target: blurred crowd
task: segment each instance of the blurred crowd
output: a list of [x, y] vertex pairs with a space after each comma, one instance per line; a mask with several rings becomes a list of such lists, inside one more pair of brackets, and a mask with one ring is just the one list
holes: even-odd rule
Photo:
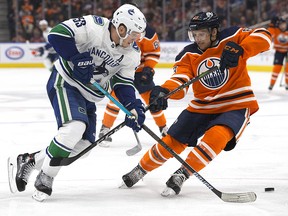
[[281, 16], [288, 12], [288, 5], [282, 0], [189, 0], [150, 0], [138, 1], [106, 0], [104, 1], [98, 0], [13, 0], [7, 0], [8, 4], [8, 12], [7, 16], [10, 34], [10, 41], [15, 42], [23, 42], [27, 41], [34, 42], [44, 42], [39, 25], [39, 20], [46, 19], [51, 27], [69, 18], [78, 17], [89, 14], [93, 14], [106, 17], [111, 18], [114, 10], [123, 3], [132, 2], [137, 3], [139, 7], [144, 13], [150, 26], [155, 29], [158, 34], [161, 41], [183, 41], [187, 40], [187, 25], [194, 14], [200, 11], [214, 11], [221, 18], [222, 28], [234, 25], [249, 27], [249, 26], [269, 20], [274, 16]]

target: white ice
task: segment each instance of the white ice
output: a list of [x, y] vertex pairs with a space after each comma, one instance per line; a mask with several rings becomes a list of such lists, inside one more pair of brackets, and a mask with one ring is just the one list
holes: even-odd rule
[[[122, 175], [126, 173], [136, 166], [141, 157], [155, 141], [144, 130], [138, 134], [143, 146], [143, 150], [135, 156], [129, 157], [125, 155], [126, 150], [136, 145], [135, 137], [130, 129], [125, 127], [113, 135], [113, 141], [110, 148], [95, 147], [88, 157], [62, 168], [54, 182], [53, 193], [43, 204], [32, 200], [31, 196], [34, 190], [34, 182], [37, 172], [33, 173], [25, 192], [13, 194], [9, 191], [7, 176], [7, 158], [21, 153], [32, 152], [45, 148], [50, 142], [56, 132], [56, 124], [51, 106], [46, 94], [46, 82], [50, 73], [44, 69], [0, 69], [0, 156], [0, 216], [57, 215], [102, 215], [136, 216], [149, 215], [197, 215], [270, 216], [288, 216], [288, 148], [287, 143], [288, 125], [288, 91], [279, 86], [280, 77], [272, 92], [267, 91], [271, 73], [250, 72], [254, 89], [260, 105], [260, 110], [251, 117], [251, 122], [234, 150], [229, 152], [223, 152], [200, 173], [207, 181], [220, 191], [227, 192], [243, 192], [252, 191], [257, 194], [257, 200], [252, 203], [225, 203], [195, 177], [191, 177], [183, 186], [181, 194], [174, 198], [162, 198], [160, 194], [168, 177], [181, 165], [176, 159], [172, 159], [161, 167], [146, 175], [144, 180], [135, 185], [132, 189], [119, 189]], [[181, 101], [170, 101], [168, 109], [165, 113], [170, 126], [178, 115], [186, 106], [191, 94]], [[160, 84], [170, 76], [173, 71], [166, 69], [157, 69], [156, 83]], [[108, 100], [106, 99], [98, 105], [97, 133], [101, 124], [104, 108]], [[152, 129], [158, 134], [158, 130], [150, 114], [147, 113], [146, 125]], [[115, 126], [123, 121], [124, 115], [122, 112], [116, 121]], [[264, 192], [265, 187], [275, 187], [275, 192]], [[189, 149], [180, 155], [184, 159]]]

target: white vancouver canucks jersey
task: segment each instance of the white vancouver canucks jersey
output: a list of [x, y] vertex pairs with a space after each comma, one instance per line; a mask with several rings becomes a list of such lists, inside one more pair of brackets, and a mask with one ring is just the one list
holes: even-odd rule
[[[108, 84], [111, 80], [112, 89], [116, 85], [129, 85], [133, 86], [134, 74], [136, 69], [140, 62], [140, 50], [135, 42], [132, 46], [125, 48], [120, 46], [116, 46], [114, 42], [111, 40], [109, 28], [110, 21], [107, 18], [91, 15], [78, 18], [67, 20], [53, 28], [50, 34], [56, 34], [59, 36], [74, 38], [77, 48], [80, 53], [83, 53], [88, 51], [93, 58], [94, 68], [93, 80], [91, 82], [97, 81], [100, 85], [106, 89], [108, 89]], [[94, 102], [100, 101], [105, 96], [90, 85], [84, 85], [72, 77], [73, 63], [60, 57], [55, 63], [55, 66], [57, 70], [66, 82], [78, 89], [87, 100]]]

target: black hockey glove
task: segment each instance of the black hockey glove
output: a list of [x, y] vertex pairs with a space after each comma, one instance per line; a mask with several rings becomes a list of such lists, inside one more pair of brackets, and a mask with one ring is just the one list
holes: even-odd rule
[[236, 67], [238, 66], [239, 57], [243, 54], [244, 51], [242, 47], [236, 43], [231, 41], [228, 41], [223, 50], [220, 62], [220, 71], [223, 72], [224, 72], [225, 69]]
[[126, 115], [125, 118], [125, 125], [133, 129], [134, 131], [138, 132], [140, 131], [145, 120], [145, 110], [144, 105], [140, 99], [136, 99], [133, 105], [129, 104], [129, 110], [133, 115], [134, 116], [130, 116]]
[[150, 106], [149, 108], [151, 112], [157, 112], [161, 110], [165, 110], [168, 106], [168, 103], [167, 98], [164, 98], [165, 95], [169, 93], [169, 90], [164, 88], [160, 86], [155, 86], [152, 90], [150, 94], [150, 98], [149, 101]]
[[37, 48], [38, 54], [39, 52], [38, 56], [43, 56], [45, 50], [44, 47], [41, 47]]
[[155, 72], [153, 68], [149, 67], [144, 67], [141, 73], [140, 82], [141, 85], [147, 85], [151, 83], [153, 81], [153, 77]]
[[74, 67], [72, 75], [75, 79], [79, 80], [81, 83], [86, 84], [90, 82], [90, 80], [93, 76], [93, 70], [94, 70], [92, 65], [93, 63], [93, 59], [90, 55], [89, 52], [83, 52], [85, 53], [81, 53], [77, 54], [70, 58], [70, 60], [74, 65]]

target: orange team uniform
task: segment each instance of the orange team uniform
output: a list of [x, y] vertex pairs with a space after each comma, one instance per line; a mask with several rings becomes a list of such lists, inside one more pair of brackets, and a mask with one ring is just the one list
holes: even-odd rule
[[[160, 57], [160, 44], [157, 33], [151, 28], [147, 25], [145, 37], [141, 40], [137, 42], [137, 44], [141, 51], [141, 62], [135, 72], [135, 80], [137, 79], [137, 75], [141, 73], [143, 68], [146, 67], [154, 68], [159, 61]], [[102, 123], [105, 127], [111, 128], [118, 114], [120, 109], [110, 100], [108, 104], [107, 104]], [[134, 81], [135, 86], [146, 104], [149, 104], [149, 101], [151, 89], [155, 86], [154, 81], [151, 85], [145, 86], [136, 85], [136, 82]], [[151, 113], [151, 114], [159, 128], [166, 125], [166, 119], [163, 111], [159, 111], [161, 112]], [[115, 94], [112, 90], [111, 95], [116, 98]]]
[[272, 36], [273, 42], [274, 44], [275, 54], [272, 72], [272, 78], [271, 76], [270, 86], [274, 86], [275, 83], [282, 68], [284, 59], [286, 56], [286, 62], [284, 70], [285, 70], [285, 74], [286, 80], [285, 78], [285, 83], [288, 84], [288, 66], [287, 61], [288, 61], [287, 57], [288, 45], [288, 31], [282, 31], [277, 27], [269, 27], [268, 29]]
[[[258, 104], [251, 87], [251, 83], [246, 66], [247, 59], [269, 49], [271, 45], [271, 34], [265, 29], [251, 29], [235, 27], [231, 27], [220, 32], [219, 43], [203, 52], [193, 43], [185, 47], [176, 58], [174, 66], [174, 74], [161, 86], [171, 91], [193, 78], [212, 67], [219, 64], [222, 52], [227, 42], [232, 41], [238, 44], [244, 49], [244, 53], [239, 59], [238, 66], [230, 69], [225, 69], [222, 74], [219, 69], [196, 82], [192, 84], [192, 89], [195, 97], [190, 101], [187, 108], [183, 112], [193, 113], [194, 117], [190, 121], [194, 121], [199, 115], [206, 114], [212, 115], [241, 110], [245, 110], [245, 119], [243, 125], [239, 127], [237, 133], [227, 130], [225, 125], [216, 125], [207, 130], [200, 143], [196, 147], [198, 137], [194, 139], [195, 143], [193, 150], [189, 154], [186, 161], [191, 167], [198, 172], [203, 168], [224, 149], [228, 146], [228, 141], [233, 141], [234, 145], [230, 150], [235, 146], [244, 129], [249, 121], [249, 116], [258, 111]], [[141, 167], [148, 172], [160, 166], [172, 156], [167, 150], [163, 148], [160, 144], [156, 144], [144, 155], [140, 161]], [[164, 142], [179, 155], [189, 144], [178, 141], [182, 138], [182, 131], [189, 131], [185, 128], [177, 128], [178, 135], [175, 135], [173, 125], [181, 125], [178, 121], [186, 121], [179, 116], [178, 118], [168, 131], [168, 135], [163, 138]], [[182, 99], [188, 91], [188, 87], [178, 92], [170, 96], [171, 99]], [[201, 122], [193, 131], [198, 130], [206, 122]], [[232, 122], [233, 118], [226, 120]], [[188, 138], [190, 132], [185, 134]], [[187, 127], [189, 123], [183, 124]], [[255, 43], [255, 47], [250, 45]], [[177, 140], [173, 136], [178, 136]], [[193, 123], [191, 122], [191, 128]]]

